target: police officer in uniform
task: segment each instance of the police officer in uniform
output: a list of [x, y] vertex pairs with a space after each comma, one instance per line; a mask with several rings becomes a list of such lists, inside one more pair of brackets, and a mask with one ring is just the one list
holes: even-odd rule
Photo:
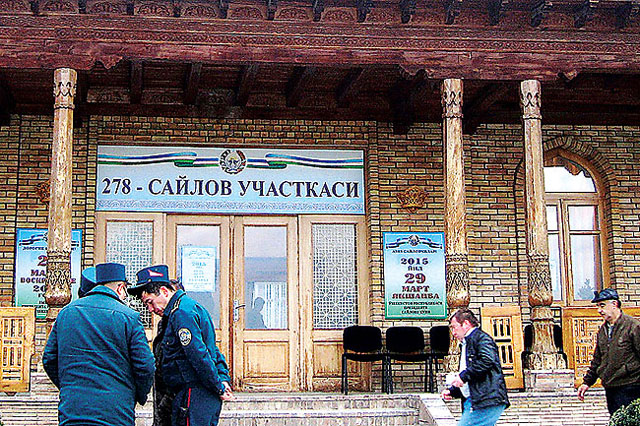
[[233, 399], [228, 368], [224, 357], [217, 348], [215, 341], [215, 328], [208, 312], [199, 304], [187, 296], [183, 290], [177, 290], [172, 286], [168, 277], [168, 269], [166, 265], [155, 265], [140, 270], [137, 274], [137, 284], [128, 290], [130, 294], [140, 298], [150, 312], [162, 316], [166, 323], [164, 335], [161, 343], [162, 353], [161, 373], [165, 383], [176, 393], [172, 408], [172, 418], [171, 422], [173, 426], [217, 426], [223, 401], [228, 401]]

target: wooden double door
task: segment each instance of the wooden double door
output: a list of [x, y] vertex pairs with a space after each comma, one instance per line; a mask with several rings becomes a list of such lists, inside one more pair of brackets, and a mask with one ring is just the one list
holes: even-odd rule
[[[219, 349], [226, 355], [231, 371], [236, 390], [277, 390], [288, 391], [311, 390], [334, 390], [339, 388], [342, 329], [350, 324], [365, 323], [369, 315], [366, 238], [363, 218], [359, 216], [230, 216], [102, 213], [98, 219], [96, 261], [119, 261], [126, 264], [129, 274], [131, 264], [167, 263], [171, 276], [179, 279], [190, 296], [202, 304], [210, 313], [215, 324]], [[118, 229], [133, 223], [146, 223], [151, 243], [151, 259], [135, 259], [139, 249], [127, 254], [128, 247], [117, 249], [125, 237], [118, 237]], [[368, 388], [369, 374], [352, 365], [353, 373], [362, 388]], [[149, 318], [149, 330], [152, 335], [158, 318]]]

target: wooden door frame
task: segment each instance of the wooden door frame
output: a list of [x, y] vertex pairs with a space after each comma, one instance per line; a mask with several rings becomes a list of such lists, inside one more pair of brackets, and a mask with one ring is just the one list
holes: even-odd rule
[[[148, 212], [144, 213], [130, 212], [102, 212], [96, 212], [95, 222], [96, 226], [94, 245], [94, 264], [97, 264], [106, 262], [106, 250], [107, 224], [110, 222], [151, 222], [153, 227], [152, 264], [165, 264], [165, 230], [166, 214], [162, 213]], [[151, 328], [146, 328], [145, 332], [148, 340], [151, 341], [155, 336], [159, 319], [157, 315], [151, 314], [152, 323]]]
[[[271, 335], [275, 340], [278, 336], [288, 334], [289, 348], [289, 380], [284, 389], [281, 384], [270, 382], [267, 376], [263, 383], [255, 382], [251, 385], [256, 389], [273, 390], [298, 390], [301, 386], [299, 359], [300, 345], [300, 319], [298, 284], [298, 224], [295, 216], [234, 216], [232, 220], [233, 232], [233, 255], [235, 259], [233, 266], [233, 291], [230, 303], [233, 307], [233, 300], [237, 301], [239, 306], [238, 321], [232, 323], [233, 335], [233, 366], [232, 370], [234, 385], [241, 389], [246, 388], [241, 379], [246, 379], [243, 374], [247, 357], [244, 352], [247, 341], [267, 341]], [[244, 226], [285, 226], [287, 230], [287, 303], [288, 309], [287, 330], [245, 330], [245, 324], [244, 263]]]
[[[369, 297], [370, 285], [369, 264], [369, 241], [365, 216], [357, 215], [336, 215], [332, 216], [320, 215], [301, 215], [299, 217], [300, 276], [301, 306], [306, 307], [301, 313], [301, 358], [299, 363], [302, 367], [304, 391], [314, 391], [314, 367], [313, 352], [315, 342], [329, 342], [342, 345], [342, 330], [314, 330], [313, 325], [313, 259], [312, 224], [348, 224], [356, 226], [356, 252], [358, 295], [358, 324], [367, 325], [371, 323]], [[363, 384], [366, 389], [370, 388], [371, 370], [369, 363], [361, 363]]]
[[219, 226], [220, 230], [219, 252], [220, 282], [220, 316], [219, 327], [216, 331], [216, 342], [221, 352], [231, 358], [231, 338], [230, 317], [231, 313], [230, 302], [230, 295], [231, 281], [230, 270], [232, 261], [230, 248], [231, 216], [176, 214], [168, 214], [165, 227], [166, 240], [165, 251], [170, 276], [177, 277], [176, 263], [178, 259], [176, 249], [177, 227], [181, 225], [198, 225]]

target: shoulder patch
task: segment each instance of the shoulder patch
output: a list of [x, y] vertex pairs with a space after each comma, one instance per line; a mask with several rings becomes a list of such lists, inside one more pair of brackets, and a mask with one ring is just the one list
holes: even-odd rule
[[189, 329], [185, 328], [181, 328], [178, 332], [178, 336], [182, 346], [187, 346], [191, 342], [192, 336], [192, 335]]

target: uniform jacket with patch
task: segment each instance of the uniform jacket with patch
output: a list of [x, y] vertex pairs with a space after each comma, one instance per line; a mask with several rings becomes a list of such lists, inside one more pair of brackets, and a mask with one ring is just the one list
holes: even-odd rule
[[606, 323], [601, 326], [597, 334], [597, 343], [590, 366], [584, 378], [584, 384], [591, 386], [600, 378], [604, 387], [614, 387], [640, 383], [640, 321], [626, 314], [622, 313], [619, 319], [614, 323], [611, 340], [608, 337]]
[[178, 290], [172, 297], [164, 311], [163, 315], [167, 317], [167, 322], [162, 347], [163, 358], [162, 363], [162, 373], [165, 383], [173, 389], [179, 389], [190, 386], [202, 386], [218, 396], [224, 392], [223, 382], [230, 382], [229, 371], [224, 357], [217, 348], [215, 340], [215, 328], [208, 312], [199, 304], [187, 296], [184, 291]]
[[61, 310], [51, 331], [43, 355], [43, 366], [50, 379], [60, 389], [59, 420], [61, 426], [72, 425], [133, 426], [135, 419], [134, 407], [136, 402], [144, 405], [153, 382], [155, 366], [153, 356], [149, 347], [139, 313], [128, 307], [120, 300], [114, 291], [104, 286], [97, 286], [83, 298], [76, 300]]

